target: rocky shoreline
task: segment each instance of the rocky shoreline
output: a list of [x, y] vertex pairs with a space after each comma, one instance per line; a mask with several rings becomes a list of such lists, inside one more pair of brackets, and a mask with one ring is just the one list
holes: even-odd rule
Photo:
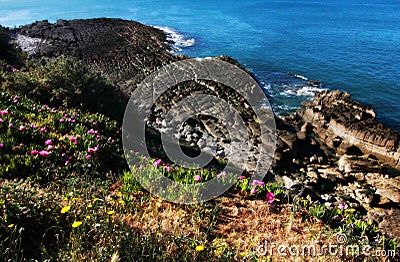
[[[317, 94], [311, 102], [304, 103], [304, 108], [288, 116], [276, 117], [277, 139], [277, 146], [274, 159], [267, 178], [277, 180], [282, 180], [287, 188], [305, 197], [309, 196], [329, 205], [348, 204], [363, 211], [366, 219], [377, 221], [381, 229], [393, 237], [400, 237], [400, 134], [378, 122], [374, 110], [351, 99], [350, 94], [339, 91], [325, 91]], [[161, 30], [135, 22], [116, 19], [90, 19], [88, 20], [59, 20], [54, 24], [44, 21], [34, 23], [10, 31], [11, 39], [32, 58], [66, 56], [82, 61], [94, 72], [100, 74], [113, 84], [117, 91], [127, 98], [143, 79], [160, 67], [185, 58], [171, 54], [165, 34]], [[194, 84], [185, 83], [163, 96], [153, 110], [147, 124], [159, 132], [162, 128], [162, 120], [169, 107], [183, 94], [195, 91], [210, 93], [223, 97], [242, 108], [242, 116], [251, 132], [250, 138], [254, 147], [252, 152], [257, 156], [259, 140], [259, 128], [253, 118], [253, 113], [246, 109], [245, 102], [233, 92], [227, 92], [224, 86], [205, 81]], [[225, 154], [224, 149], [227, 131], [216, 119], [203, 118], [184, 125], [181, 130], [180, 138], [192, 146], [199, 146], [205, 134], [210, 135], [220, 158], [224, 160]], [[236, 61], [228, 57], [219, 57], [219, 59], [238, 65]], [[248, 160], [251, 171], [251, 162], [257, 162], [257, 158]]]

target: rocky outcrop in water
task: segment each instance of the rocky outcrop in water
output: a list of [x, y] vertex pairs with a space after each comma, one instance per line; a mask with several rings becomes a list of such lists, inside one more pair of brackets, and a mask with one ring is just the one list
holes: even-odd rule
[[373, 154], [379, 159], [393, 167], [400, 169], [400, 134], [397, 132], [386, 127], [382, 124], [376, 121], [376, 115], [373, 109], [369, 107], [352, 100], [350, 94], [338, 91], [331, 92], [327, 91], [316, 94], [312, 102], [306, 103], [306, 107], [301, 113], [303, 120], [312, 125], [314, 132], [319, 136], [320, 140], [333, 149], [343, 153], [356, 150], [365, 154]]

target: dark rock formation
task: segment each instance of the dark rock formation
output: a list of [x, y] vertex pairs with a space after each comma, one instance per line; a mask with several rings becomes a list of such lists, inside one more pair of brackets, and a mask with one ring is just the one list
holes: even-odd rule
[[382, 124], [376, 121], [376, 115], [373, 109], [369, 107], [352, 100], [350, 94], [338, 91], [329, 92], [329, 91], [318, 93], [312, 102], [306, 104], [306, 109], [301, 111], [302, 118], [313, 126], [314, 131], [324, 144], [340, 152], [345, 152], [351, 147], [357, 147], [365, 154], [373, 154], [384, 162], [396, 168], [400, 169], [400, 134], [397, 132], [386, 127]]
[[168, 45], [166, 43], [166, 36], [161, 30], [135, 22], [118, 19], [112, 19], [98, 18], [100, 19], [76, 20], [59, 20], [53, 24], [46, 21], [42, 21], [21, 27], [15, 30], [15, 39], [19, 35], [42, 40], [40, 41], [33, 41], [34, 48], [31, 52], [31, 57], [53, 57], [62, 55], [72, 57], [81, 60], [86, 64], [95, 72], [97, 72], [108, 78], [112, 83], [118, 86], [123, 93], [128, 94], [134, 89], [136, 84], [142, 81], [147, 75], [166, 64], [176, 61], [178, 58], [170, 53]]

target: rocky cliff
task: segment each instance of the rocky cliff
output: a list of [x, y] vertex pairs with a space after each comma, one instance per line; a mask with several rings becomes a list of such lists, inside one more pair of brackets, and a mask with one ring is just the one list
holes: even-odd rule
[[[400, 134], [377, 122], [375, 112], [369, 107], [352, 100], [349, 94], [338, 91], [326, 91], [316, 95], [313, 101], [305, 103], [305, 107], [297, 112], [285, 117], [276, 117], [277, 145], [274, 160], [267, 179], [282, 180], [288, 189], [306, 197], [308, 195], [328, 204], [348, 203], [353, 207], [362, 209], [368, 218], [377, 221], [381, 228], [393, 236], [400, 236], [400, 176], [396, 169], [400, 169]], [[50, 58], [62, 55], [81, 60], [92, 70], [105, 76], [123, 95], [128, 96], [139, 82], [152, 72], [164, 65], [186, 58], [171, 54], [164, 33], [157, 29], [135, 22], [116, 19], [90, 19], [88, 20], [60, 20], [53, 24], [43, 21], [21, 27], [12, 31], [12, 39], [33, 58], [45, 56]], [[245, 101], [234, 92], [219, 84], [202, 81], [195, 83], [185, 83], [171, 90], [158, 100], [149, 117], [148, 125], [157, 131], [161, 131], [163, 118], [168, 109], [183, 95], [196, 91], [217, 95], [225, 98], [242, 110], [242, 115], [250, 132], [250, 138], [254, 155], [258, 154], [259, 134], [260, 130], [254, 117], [254, 113], [245, 106]], [[211, 136], [217, 150], [218, 158], [223, 160], [226, 156], [224, 149], [228, 133], [226, 127], [213, 118], [202, 117], [196, 120], [186, 122], [180, 131], [179, 138], [194, 147], [200, 146], [206, 135]], [[229, 57], [218, 57], [235, 65], [238, 63]], [[259, 159], [248, 159], [253, 163]]]
[[338, 91], [330, 92], [326, 91], [320, 93], [315, 96], [312, 102], [306, 104], [306, 108], [302, 111], [301, 115], [305, 122], [311, 124], [316, 135], [328, 146], [342, 153], [352, 150], [356, 147], [365, 154], [373, 154], [384, 162], [400, 170], [400, 137], [399, 133], [388, 128], [376, 121], [376, 115], [373, 109], [369, 107], [352, 100], [350, 94]]

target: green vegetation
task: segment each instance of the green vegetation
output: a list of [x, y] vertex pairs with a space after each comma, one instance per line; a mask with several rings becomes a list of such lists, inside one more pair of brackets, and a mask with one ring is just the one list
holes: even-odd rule
[[[209, 202], [192, 205], [180, 205], [167, 202], [146, 192], [136, 180], [134, 176], [159, 170], [166, 176], [183, 183], [199, 183], [215, 177], [223, 179], [226, 174], [207, 169], [195, 171], [172, 165], [157, 159], [142, 159], [144, 165], [130, 172], [127, 166], [122, 151], [120, 124], [108, 116], [118, 118], [119, 109], [115, 107], [113, 112], [106, 112], [110, 87], [101, 79], [93, 75], [78, 62], [62, 58], [52, 60], [30, 61], [25, 69], [15, 70], [4, 62], [0, 74], [3, 90], [0, 95], [0, 257], [5, 261], [209, 261], [271, 261], [269, 257], [258, 252], [256, 247], [261, 244], [265, 235], [271, 235], [276, 244], [304, 244], [316, 240], [321, 244], [335, 242], [337, 234], [346, 234], [348, 242], [384, 250], [395, 249], [399, 243], [392, 239], [385, 238], [373, 223], [361, 221], [356, 211], [346, 206], [330, 207], [309, 201], [297, 201], [280, 184], [257, 181], [250, 182], [250, 176], [242, 176], [225, 195]], [[329, 261], [338, 257], [325, 254], [322, 259]], [[345, 260], [356, 260], [360, 257], [340, 257]]]

